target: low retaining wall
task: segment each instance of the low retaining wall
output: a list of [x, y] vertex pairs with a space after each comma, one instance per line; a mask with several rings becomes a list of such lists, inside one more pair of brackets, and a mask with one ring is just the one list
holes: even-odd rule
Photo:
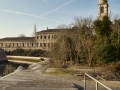
[[3, 49], [0, 49], [0, 61], [7, 61], [6, 55]]
[[7, 56], [8, 61], [17, 62], [40, 62], [47, 59], [49, 58], [41, 57], [33, 57], [21, 56]]

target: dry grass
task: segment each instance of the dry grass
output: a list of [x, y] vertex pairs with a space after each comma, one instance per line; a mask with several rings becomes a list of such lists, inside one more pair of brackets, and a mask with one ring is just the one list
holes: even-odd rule
[[72, 74], [76, 72], [74, 71], [69, 70], [66, 68], [52, 68], [54, 69], [49, 71], [49, 69], [47, 72], [47, 69], [45, 73], [57, 76], [61, 75]]

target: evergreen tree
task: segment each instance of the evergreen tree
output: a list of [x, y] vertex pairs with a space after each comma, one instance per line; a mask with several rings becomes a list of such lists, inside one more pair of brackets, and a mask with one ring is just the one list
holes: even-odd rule
[[110, 17], [104, 16], [102, 20], [96, 20], [94, 23], [94, 27], [97, 34], [96, 45], [96, 53], [97, 51], [96, 55], [98, 60], [102, 63], [106, 63], [111, 62], [116, 60], [116, 56], [117, 54], [116, 49], [116, 45], [115, 47], [116, 43], [116, 39], [117, 35], [116, 33], [113, 33], [113, 31], [111, 27], [112, 23], [109, 18]]

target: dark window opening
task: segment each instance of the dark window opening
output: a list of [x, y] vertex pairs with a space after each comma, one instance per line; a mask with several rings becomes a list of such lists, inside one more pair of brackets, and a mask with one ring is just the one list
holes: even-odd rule
[[29, 46], [29, 43], [27, 43], [27, 46]]
[[101, 7], [101, 13], [104, 13], [104, 7]]
[[41, 48], [42, 47], [42, 43], [40, 43]]
[[33, 48], [33, 44], [32, 42], [32, 46]]
[[38, 48], [38, 43], [36, 45]]
[[53, 45], [55, 44], [51, 43], [51, 47], [55, 46]]
[[3, 43], [0, 45], [3, 46]]
[[52, 39], [54, 39], [54, 36], [52, 34]]
[[50, 47], [50, 43], [48, 43], [48, 47]]
[[48, 36], [48, 39], [50, 39], [50, 36]]
[[37, 36], [37, 39], [39, 39], [39, 36]]
[[42, 35], [41, 38], [42, 40]]
[[44, 39], [46, 39], [46, 36], [44, 36]]
[[46, 43], [44, 43], [44, 47], [46, 47]]

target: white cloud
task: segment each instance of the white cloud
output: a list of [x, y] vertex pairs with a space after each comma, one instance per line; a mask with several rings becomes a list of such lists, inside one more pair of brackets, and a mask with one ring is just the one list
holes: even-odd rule
[[63, 23], [61, 22], [56, 20], [45, 18], [41, 16], [39, 16], [32, 14], [24, 13], [13, 11], [0, 9], [0, 10], [5, 12], [17, 14], [22, 15], [30, 16], [35, 18], [39, 18], [52, 21], [59, 23]]
[[70, 4], [75, 1], [77, 0], [71, 0], [65, 3], [60, 6], [59, 6], [56, 8], [52, 10], [41, 15], [39, 16], [44, 16], [51, 13], [56, 11], [68, 5], [69, 4]]
[[[40, 16], [40, 17], [43, 16], [47, 15], [60, 9], [70, 4], [75, 1], [77, 0], [71, 0], [63, 4], [52, 10], [41, 15]], [[32, 20], [33, 21], [39, 17], [37, 17]], [[47, 0], [42, 0], [45, 1]]]

